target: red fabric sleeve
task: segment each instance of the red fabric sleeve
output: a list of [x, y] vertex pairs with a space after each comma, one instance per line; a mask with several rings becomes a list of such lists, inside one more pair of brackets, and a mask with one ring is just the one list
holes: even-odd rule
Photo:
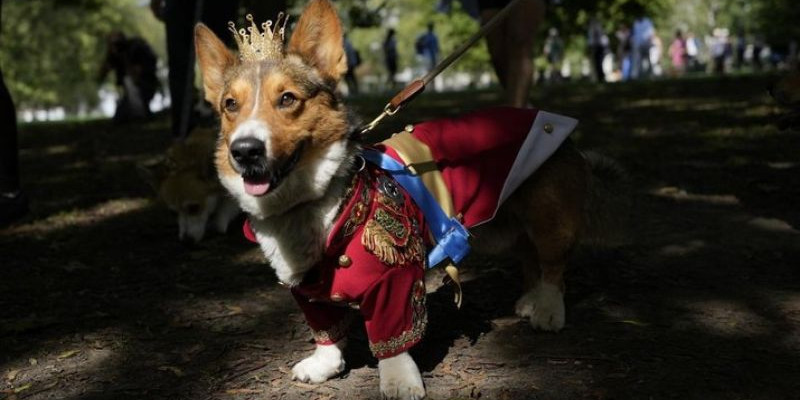
[[371, 350], [375, 357], [381, 359], [394, 356], [408, 349], [418, 342], [423, 336], [427, 322], [427, 316], [425, 306], [425, 296], [424, 273], [423, 268], [416, 266], [408, 266], [390, 269], [373, 285], [366, 291], [361, 306], [361, 312], [364, 317]]

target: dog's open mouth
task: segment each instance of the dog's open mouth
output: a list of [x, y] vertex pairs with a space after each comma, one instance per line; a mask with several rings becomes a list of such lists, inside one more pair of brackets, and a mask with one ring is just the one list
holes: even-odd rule
[[290, 156], [285, 159], [282, 163], [276, 163], [275, 168], [269, 168], [266, 166], [253, 166], [246, 169], [242, 174], [245, 192], [250, 195], [258, 197], [263, 196], [276, 189], [286, 176], [293, 170], [300, 158], [307, 142], [303, 139], [297, 146]]

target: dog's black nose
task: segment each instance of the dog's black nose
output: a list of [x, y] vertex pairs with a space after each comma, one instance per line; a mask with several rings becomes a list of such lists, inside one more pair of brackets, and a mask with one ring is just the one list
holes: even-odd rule
[[265, 160], [266, 156], [264, 142], [255, 138], [249, 137], [234, 140], [231, 144], [230, 151], [232, 158], [239, 164], [244, 167], [257, 165]]

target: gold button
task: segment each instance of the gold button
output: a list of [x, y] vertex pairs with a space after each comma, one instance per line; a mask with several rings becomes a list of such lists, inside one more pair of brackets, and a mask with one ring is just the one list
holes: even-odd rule
[[331, 301], [338, 302], [340, 302], [344, 300], [344, 296], [339, 293], [333, 293], [330, 297]]
[[414, 126], [410, 124], [409, 124], [405, 126], [404, 129], [405, 132], [412, 133], [414, 130]]
[[545, 123], [543, 127], [543, 129], [546, 133], [550, 134], [553, 132], [554, 128], [552, 124], [550, 123]]
[[352, 261], [350, 257], [346, 255], [340, 255], [338, 259], [338, 264], [343, 267], [349, 267], [352, 263]]

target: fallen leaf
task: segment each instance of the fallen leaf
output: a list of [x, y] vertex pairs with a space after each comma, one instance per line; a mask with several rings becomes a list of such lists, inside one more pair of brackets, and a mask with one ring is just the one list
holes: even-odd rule
[[263, 392], [262, 390], [252, 389], [230, 389], [225, 391], [228, 394], [258, 394]]
[[228, 308], [229, 312], [227, 315], [231, 316], [234, 315], [238, 315], [243, 313], [243, 309], [239, 306], [234, 306], [226, 305], [226, 308]]
[[649, 323], [642, 322], [637, 320], [623, 320], [619, 322], [636, 326], [644, 327], [649, 326]]
[[13, 389], [13, 392], [16, 394], [20, 393], [30, 388], [33, 385], [30, 383], [28, 383], [24, 385]]
[[6, 378], [9, 381], [14, 381], [20, 371], [19, 369], [14, 369], [16, 370], [12, 370], [7, 373]]
[[57, 360], [61, 360], [73, 357], [79, 353], [80, 353], [80, 350], [70, 350], [60, 354], [57, 356]]
[[183, 372], [180, 368], [173, 366], [161, 366], [157, 368], [159, 369], [158, 370], [171, 372], [176, 375], [176, 376], [181, 377], [185, 374]]

